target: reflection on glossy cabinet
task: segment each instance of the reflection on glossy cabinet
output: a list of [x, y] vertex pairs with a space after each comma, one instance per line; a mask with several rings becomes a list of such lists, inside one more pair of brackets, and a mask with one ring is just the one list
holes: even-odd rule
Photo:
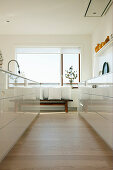
[[113, 106], [113, 81], [112, 76], [113, 78], [113, 73], [111, 73], [106, 75], [89, 80], [85, 83], [80, 83], [79, 86], [79, 100], [78, 111], [83, 118], [92, 126], [95, 130], [105, 141], [112, 149], [113, 147]]
[[[8, 152], [14, 145], [19, 138], [38, 114], [40, 109], [39, 104], [38, 104], [37, 108], [37, 112], [26, 112], [24, 108], [23, 110], [18, 109], [20, 108], [16, 109], [16, 102], [22, 101], [25, 99], [36, 99], [37, 101], [37, 103], [39, 103], [40, 92], [40, 88], [39, 84], [30, 80], [27, 80], [29, 84], [29, 86], [28, 87], [24, 87], [24, 78], [11, 74], [2, 70], [0, 70], [0, 115], [0, 161], [5, 157]], [[18, 83], [15, 84], [15, 78]]]

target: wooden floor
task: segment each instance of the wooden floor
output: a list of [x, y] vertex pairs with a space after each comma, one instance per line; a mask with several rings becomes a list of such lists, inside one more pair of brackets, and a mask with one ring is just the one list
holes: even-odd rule
[[83, 119], [79, 117], [77, 113], [73, 114], [61, 113], [48, 113], [44, 114], [41, 114], [39, 117], [26, 132], [22, 138], [18, 142], [12, 150], [3, 161], [0, 166], [0, 170], [113, 170], [112, 152], [107, 146]]

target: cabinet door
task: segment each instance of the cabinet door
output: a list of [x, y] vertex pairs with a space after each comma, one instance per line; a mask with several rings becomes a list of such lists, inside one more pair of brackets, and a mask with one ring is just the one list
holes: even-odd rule
[[109, 146], [113, 148], [113, 142], [112, 144], [113, 138], [112, 136], [113, 132], [113, 99], [111, 98], [106, 97], [102, 96], [90, 95], [92, 96], [91, 99], [90, 112], [89, 119], [88, 117], [89, 121], [89, 122], [91, 125], [96, 131], [109, 145]]

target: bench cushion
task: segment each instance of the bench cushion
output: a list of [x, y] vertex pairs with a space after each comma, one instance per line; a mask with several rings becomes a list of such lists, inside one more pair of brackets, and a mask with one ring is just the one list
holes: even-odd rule
[[67, 99], [71, 100], [71, 87], [61, 87], [61, 98], [65, 100]]
[[61, 98], [61, 88], [51, 88], [53, 87], [49, 88], [49, 95], [48, 99], [50, 100], [54, 99], [58, 100], [56, 99], [60, 100]]
[[40, 87], [40, 100], [43, 100], [44, 98], [44, 94], [43, 87]]
[[47, 87], [43, 87], [43, 97], [44, 99], [48, 99], [49, 93], [49, 88]]

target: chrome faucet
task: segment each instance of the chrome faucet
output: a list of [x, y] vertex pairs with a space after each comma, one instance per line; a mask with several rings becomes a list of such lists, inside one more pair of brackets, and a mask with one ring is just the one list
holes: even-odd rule
[[10, 60], [8, 63], [8, 71], [10, 71], [9, 68], [9, 64], [13, 61], [17, 63], [18, 71], [19, 75], [20, 73], [20, 68], [18, 63], [17, 60]]

